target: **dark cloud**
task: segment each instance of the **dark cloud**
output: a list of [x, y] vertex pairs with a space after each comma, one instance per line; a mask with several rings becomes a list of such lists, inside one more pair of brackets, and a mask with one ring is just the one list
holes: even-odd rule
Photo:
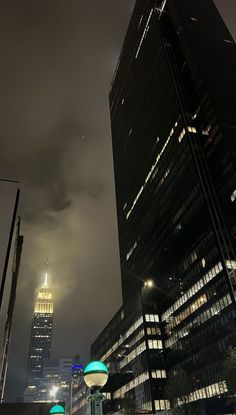
[[8, 0], [0, 4], [0, 51], [1, 55], [0, 78], [0, 135], [1, 139], [0, 170], [1, 175], [20, 179], [22, 188], [21, 207], [25, 240], [13, 333], [8, 385], [8, 399], [22, 393], [29, 339], [30, 323], [35, 292], [41, 281], [44, 270], [43, 261], [48, 255], [50, 259], [50, 276], [55, 292], [55, 326], [53, 344], [53, 355], [69, 356], [80, 352], [85, 361], [89, 355], [89, 345], [120, 305], [120, 282], [116, 218], [108, 100], [108, 90], [134, 2], [126, 0], [102, 0], [98, 1], [76, 0]]

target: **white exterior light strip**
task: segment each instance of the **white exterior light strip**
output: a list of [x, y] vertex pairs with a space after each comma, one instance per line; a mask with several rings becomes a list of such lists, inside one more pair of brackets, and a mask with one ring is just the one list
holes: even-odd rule
[[176, 127], [179, 124], [175, 123], [175, 128], [172, 128], [168, 137], [160, 152], [157, 156], [155, 161], [145, 179], [145, 182], [141, 187], [136, 197], [135, 198], [133, 203], [131, 207], [126, 216], [126, 219], [127, 221], [134, 208], [144, 189], [146, 185], [150, 179], [154, 170], [156, 167], [168, 144], [174, 132]]
[[137, 59], [138, 56], [142, 45], [144, 39], [147, 32], [149, 28], [149, 22], [151, 18], [153, 11], [153, 9], [152, 9], [149, 15], [145, 28], [140, 41], [139, 43], [135, 57]]

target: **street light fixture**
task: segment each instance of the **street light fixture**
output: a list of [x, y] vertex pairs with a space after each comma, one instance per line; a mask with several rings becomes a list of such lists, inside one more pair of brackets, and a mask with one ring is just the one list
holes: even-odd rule
[[87, 386], [95, 390], [93, 394], [91, 394], [89, 398], [92, 403], [92, 415], [103, 415], [102, 406], [102, 402], [104, 398], [100, 390], [107, 382], [109, 374], [108, 369], [106, 365], [100, 361], [93, 361], [86, 366], [84, 370], [84, 380]]
[[151, 288], [155, 285], [154, 284], [153, 280], [149, 279], [150, 280], [147, 280], [144, 282], [144, 286], [150, 288]]
[[62, 414], [64, 415], [65, 414], [65, 410], [62, 405], [54, 405], [50, 410], [49, 414], [52, 415], [62, 415]]
[[56, 397], [59, 390], [60, 389], [59, 386], [53, 385], [49, 392], [50, 397], [54, 399], [52, 400], [56, 400]]

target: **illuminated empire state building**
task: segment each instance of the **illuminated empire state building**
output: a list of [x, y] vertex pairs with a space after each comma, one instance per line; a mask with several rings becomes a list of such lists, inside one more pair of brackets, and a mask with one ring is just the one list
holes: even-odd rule
[[30, 344], [28, 360], [27, 381], [27, 388], [25, 392], [25, 400], [28, 401], [37, 400], [37, 387], [42, 377], [43, 365], [43, 359], [50, 358], [51, 348], [51, 344], [53, 324], [53, 300], [52, 293], [48, 286], [48, 276], [46, 272], [44, 283], [37, 296], [35, 303], [31, 332]]

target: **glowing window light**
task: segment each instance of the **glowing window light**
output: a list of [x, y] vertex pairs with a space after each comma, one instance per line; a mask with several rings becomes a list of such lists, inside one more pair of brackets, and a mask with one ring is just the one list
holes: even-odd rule
[[189, 126], [188, 127], [188, 131], [194, 133], [198, 132], [197, 131], [195, 127]]
[[52, 293], [43, 291], [40, 291], [37, 297], [37, 299], [48, 300], [52, 300]]
[[147, 343], [143, 342], [137, 346], [133, 351], [126, 356], [125, 357], [119, 364], [119, 368], [121, 369], [129, 363], [135, 358], [141, 354], [145, 349], [146, 351], [146, 344]]
[[232, 269], [236, 270], [236, 261], [234, 260], [226, 260], [226, 266], [228, 269]]
[[137, 59], [138, 56], [144, 39], [148, 31], [149, 27], [149, 22], [151, 18], [153, 12], [153, 8], [149, 14], [149, 16], [144, 30], [140, 41], [139, 43], [135, 57]]
[[133, 253], [137, 246], [138, 246], [137, 241], [135, 241], [135, 242], [129, 251], [126, 256], [126, 260], [128, 260]]
[[187, 130], [183, 129], [180, 134], [178, 138], [179, 144], [181, 142], [184, 137], [186, 133], [186, 131]]
[[231, 197], [231, 202], [234, 202], [236, 199], [236, 189], [232, 192]]
[[102, 356], [101, 360], [104, 361], [120, 346], [123, 342], [131, 336], [134, 332], [143, 322], [143, 318], [142, 316], [138, 318], [132, 326], [130, 326], [123, 336], [121, 336], [119, 340]]
[[167, 341], [165, 343], [166, 348], [173, 346], [178, 340], [179, 339], [186, 336], [191, 328], [197, 325], [203, 324], [206, 321], [210, 319], [214, 316], [220, 313], [220, 311], [229, 306], [232, 302], [231, 298], [229, 294], [227, 294], [227, 295], [223, 297], [218, 301], [211, 306], [211, 307], [200, 314], [189, 323], [185, 325], [186, 326], [182, 329], [178, 330], [178, 334], [177, 338], [176, 335], [171, 335]]
[[[141, 187], [138, 193], [135, 198], [131, 207], [126, 216], [126, 219], [127, 221], [132, 212], [142, 193], [146, 185], [150, 179], [152, 175], [164, 152], [171, 138], [174, 133], [176, 126], [177, 128], [178, 123], [175, 123], [175, 127], [171, 129], [171, 130], [168, 137], [163, 146], [160, 152], [157, 156], [156, 159], [149, 172], [145, 179], [145, 182]], [[168, 175], [169, 171], [167, 174]]]
[[114, 392], [114, 398], [116, 399], [122, 396], [127, 392], [132, 389], [143, 383], [147, 380], [149, 379], [149, 375], [148, 371], [146, 371], [141, 374]]
[[222, 262], [219, 262], [214, 266], [199, 280], [182, 296], [162, 315], [162, 321], [166, 321], [171, 315], [174, 312], [179, 308], [186, 302], [197, 292], [217, 275], [222, 271], [223, 267], [221, 263]]

